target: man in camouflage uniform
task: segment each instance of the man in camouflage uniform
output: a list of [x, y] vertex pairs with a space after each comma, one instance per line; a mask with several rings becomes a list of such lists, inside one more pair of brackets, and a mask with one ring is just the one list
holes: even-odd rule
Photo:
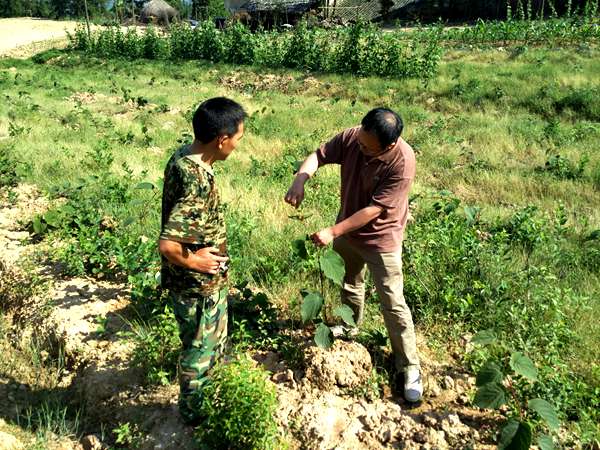
[[163, 288], [167, 289], [179, 327], [180, 335], [183, 346], [179, 361], [180, 396], [179, 403], [180, 412], [185, 421], [191, 423], [197, 419], [195, 414], [201, 401], [201, 392], [208, 372], [223, 351], [227, 335], [227, 264], [226, 233], [223, 210], [215, 182], [215, 177], [212, 166], [215, 161], [225, 160], [237, 145], [243, 134], [246, 114], [241, 106], [230, 99], [220, 97], [208, 100], [200, 105], [193, 117], [194, 141], [176, 151], [169, 160], [165, 168], [159, 250], [162, 256], [161, 281]]

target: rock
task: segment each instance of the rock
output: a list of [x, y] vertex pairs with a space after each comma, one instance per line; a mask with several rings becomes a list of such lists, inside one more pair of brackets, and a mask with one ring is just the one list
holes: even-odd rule
[[449, 390], [450, 390], [454, 389], [455, 385], [454, 379], [453, 378], [449, 376], [445, 376], [443, 380], [443, 383], [444, 389]]
[[437, 397], [441, 394], [442, 390], [437, 381], [433, 378], [431, 378], [429, 382], [429, 385], [427, 391], [429, 396], [433, 397]]
[[294, 380], [294, 372], [288, 369], [287, 371], [283, 372], [278, 372], [274, 374], [271, 378], [272, 381], [276, 383], [284, 383], [288, 382], [295, 383]]
[[20, 450], [24, 448], [24, 446], [16, 437], [11, 434], [4, 432], [0, 431], [0, 450]]
[[103, 449], [103, 445], [99, 438], [95, 435], [91, 434], [83, 437], [80, 442], [83, 447], [84, 450], [99, 450]]

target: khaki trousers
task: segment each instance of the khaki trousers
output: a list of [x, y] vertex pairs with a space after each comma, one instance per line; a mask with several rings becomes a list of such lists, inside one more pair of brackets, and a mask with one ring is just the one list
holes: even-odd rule
[[346, 272], [341, 293], [341, 302], [351, 307], [354, 312], [354, 319], [358, 325], [363, 319], [364, 312], [365, 280], [366, 266], [370, 270], [380, 301], [386, 326], [395, 358], [396, 369], [400, 372], [404, 372], [409, 368], [419, 368], [419, 361], [416, 346], [416, 339], [411, 312], [406, 303], [403, 292], [402, 255], [401, 249], [396, 252], [388, 253], [383, 253], [358, 247], [343, 237], [334, 240], [333, 247], [344, 260]]

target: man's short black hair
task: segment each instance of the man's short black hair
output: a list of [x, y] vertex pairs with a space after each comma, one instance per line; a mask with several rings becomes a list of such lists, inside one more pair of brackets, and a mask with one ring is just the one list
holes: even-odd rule
[[210, 142], [217, 137], [225, 135], [232, 136], [238, 131], [240, 123], [242, 123], [247, 116], [242, 106], [233, 100], [223, 97], [215, 97], [201, 103], [194, 114], [192, 122], [195, 138], [205, 144]]
[[397, 141], [401, 134], [403, 129], [403, 122], [399, 115], [391, 109], [379, 107], [369, 111], [362, 120], [361, 124], [364, 130], [368, 132], [376, 135], [383, 149], [384, 148]]

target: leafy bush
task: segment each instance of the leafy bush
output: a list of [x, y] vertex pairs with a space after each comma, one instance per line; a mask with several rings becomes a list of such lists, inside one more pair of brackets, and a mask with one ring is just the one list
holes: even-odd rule
[[[518, 210], [509, 217], [483, 223], [477, 208], [463, 205], [448, 192], [440, 192], [431, 200], [418, 205], [415, 214], [416, 222], [410, 227], [410, 235], [404, 243], [405, 294], [408, 302], [413, 305], [416, 321], [436, 322], [441, 316], [462, 330], [493, 329], [500, 340], [512, 349], [527, 349], [539, 368], [539, 382], [527, 393], [553, 401], [562, 417], [570, 417], [574, 410], [577, 416], [599, 417], [593, 405], [598, 396], [591, 384], [573, 375], [569, 359], [569, 347], [575, 338], [573, 311], [583, 308], [590, 301], [573, 288], [590, 274], [597, 275], [598, 233], [586, 231], [582, 233], [567, 225], [564, 211], [559, 208], [554, 216], [544, 217], [533, 206]], [[466, 364], [479, 368], [485, 361], [466, 355]], [[525, 385], [516, 384], [518, 395], [524, 394]]]
[[155, 315], [146, 323], [133, 323], [133, 334], [136, 345], [133, 355], [133, 363], [143, 368], [146, 374], [147, 381], [152, 384], [167, 385], [175, 379], [177, 371], [177, 362], [181, 347], [178, 325], [170, 307], [165, 306], [162, 312]]
[[20, 177], [17, 172], [17, 166], [16, 162], [13, 157], [9, 147], [5, 145], [0, 145], [0, 187], [15, 187], [20, 179]]
[[560, 155], [553, 155], [546, 161], [545, 166], [538, 170], [549, 173], [559, 179], [574, 180], [582, 178], [586, 166], [589, 161], [589, 157], [587, 155], [583, 155], [578, 163], [576, 164], [568, 158]]
[[252, 32], [239, 22], [221, 31], [209, 20], [201, 23], [193, 30], [186, 25], [173, 26], [168, 36], [159, 36], [150, 26], [142, 35], [132, 32], [123, 33], [118, 27], [98, 31], [89, 36], [81, 28], [69, 35], [70, 48], [103, 57], [114, 57], [164, 59], [205, 59], [215, 62], [262, 65], [271, 68], [284, 66], [294, 68], [327, 71], [341, 73], [349, 72], [364, 76], [377, 75], [401, 78], [420, 78], [426, 81], [436, 73], [441, 51], [434, 35], [426, 42], [406, 42], [399, 33], [384, 33], [374, 26], [360, 23], [344, 28], [329, 30], [312, 29], [302, 22], [293, 34], [282, 32]]
[[211, 370], [210, 381], [203, 390], [203, 399], [199, 409], [200, 416], [204, 417], [204, 421], [196, 430], [200, 447], [209, 449], [218, 448], [269, 450], [278, 448], [278, 431], [274, 416], [277, 406], [276, 390], [274, 385], [268, 381], [268, 374], [264, 369], [256, 367], [255, 363], [246, 355], [230, 362], [218, 364]]

